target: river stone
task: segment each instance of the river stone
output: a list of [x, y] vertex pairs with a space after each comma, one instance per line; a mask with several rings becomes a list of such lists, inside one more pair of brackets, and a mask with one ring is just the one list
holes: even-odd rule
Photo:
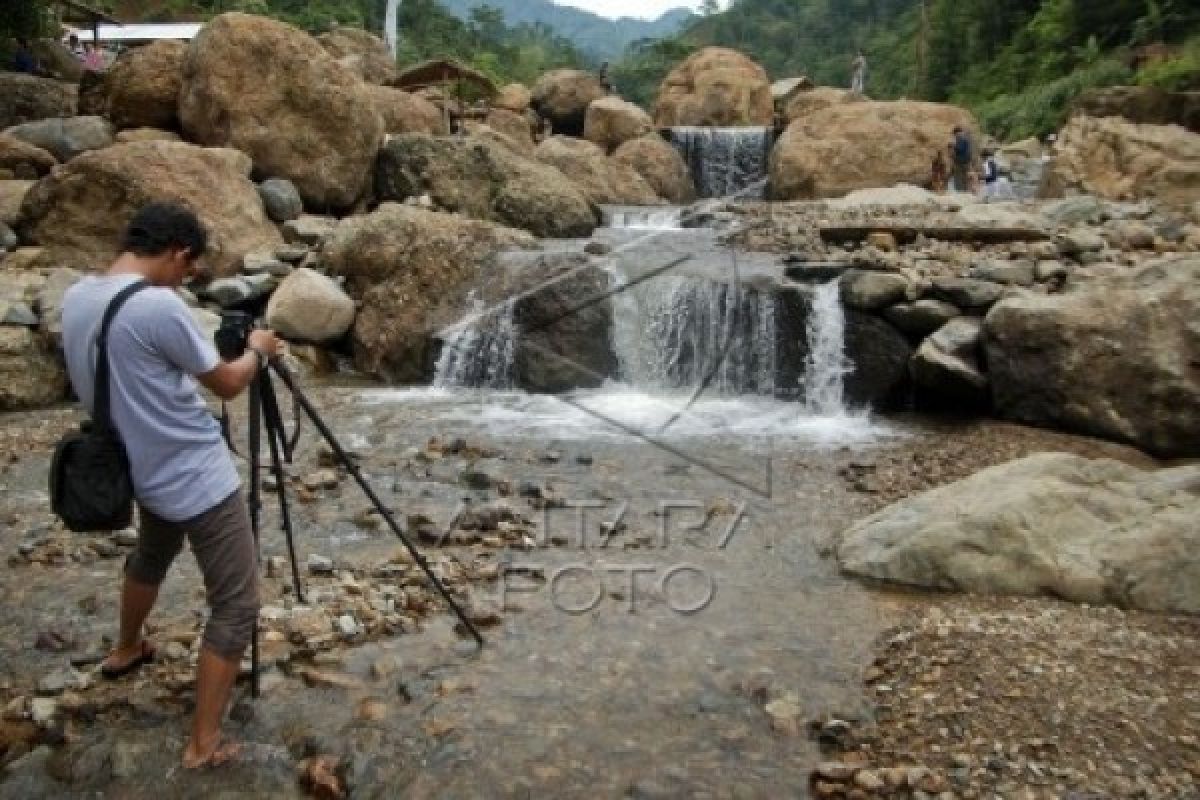
[[281, 178], [271, 178], [257, 185], [257, 190], [269, 218], [277, 223], [282, 223], [298, 218], [303, 212], [303, 202], [294, 184], [289, 180]]
[[1066, 280], [1069, 274], [1069, 270], [1067, 266], [1060, 261], [1047, 259], [1038, 261], [1035, 266], [1035, 277], [1038, 282], [1043, 283], [1060, 283]]
[[595, 100], [588, 106], [585, 117], [584, 138], [601, 147], [606, 153], [610, 153], [626, 142], [654, 132], [654, 122], [648, 113], [635, 104], [614, 96], [607, 96]]
[[1042, 453], [986, 469], [962, 480], [897, 503], [851, 526], [837, 537], [836, 554], [842, 570], [850, 574], [929, 588], [994, 594], [1047, 595], [1077, 602], [1105, 604], [1156, 611], [1200, 613], [1200, 525], [1200, 466], [1144, 471], [1113, 460], [1091, 460], [1063, 453]]
[[98, 115], [34, 121], [5, 129], [5, 134], [47, 151], [61, 162], [65, 162], [87, 151], [108, 147], [114, 143], [114, 128], [108, 120]]
[[63, 301], [66, 291], [83, 277], [81, 272], [66, 268], [58, 268], [49, 271], [44, 282], [37, 295], [37, 306], [40, 317], [40, 329], [46, 339], [56, 347], [62, 347], [62, 311]]
[[187, 48], [186, 42], [170, 40], [158, 40], [145, 45], [128, 49], [118, 57], [104, 78], [108, 116], [119, 129], [146, 128], [173, 130], [178, 128], [177, 103], [182, 84], [182, 66]]
[[7, 251], [16, 249], [19, 244], [19, 240], [15, 232], [5, 223], [0, 220], [0, 251]]
[[960, 316], [961, 311], [952, 304], [932, 298], [924, 298], [910, 303], [898, 303], [883, 310], [885, 318], [903, 332], [915, 336], [924, 336], [937, 330], [954, 318]]
[[1031, 286], [1035, 283], [1035, 267], [1034, 262], [1027, 260], [1004, 261], [989, 259], [972, 266], [968, 272], [968, 278], [1006, 285]]
[[428, 194], [438, 207], [476, 218], [523, 229], [544, 238], [569, 238], [590, 236], [598, 224], [598, 216], [588, 199], [559, 169], [527, 159], [506, 148], [477, 137], [435, 137], [423, 134], [402, 134], [390, 137], [379, 155], [376, 171], [376, 195], [382, 201], [400, 201]]
[[13, 178], [23, 180], [36, 180], [50, 171], [59, 162], [52, 154], [42, 148], [10, 135], [0, 132], [0, 169], [9, 170]]
[[1085, 223], [1097, 223], [1103, 220], [1106, 215], [1105, 204], [1099, 199], [1093, 196], [1085, 194], [1042, 203], [1039, 208], [1039, 213], [1055, 225], [1064, 226], [1073, 226]]
[[1078, 257], [1085, 254], [1102, 252], [1106, 245], [1104, 238], [1098, 233], [1087, 228], [1076, 228], [1057, 237], [1056, 242], [1061, 255], [1079, 258]]
[[642, 176], [658, 196], [673, 204], [685, 205], [696, 201], [696, 189], [689, 169], [680, 152], [655, 132], [623, 143], [611, 156], [616, 161], [632, 168]]
[[214, 280], [203, 289], [203, 294], [205, 298], [218, 304], [223, 308], [230, 308], [245, 302], [255, 295], [255, 290], [245, 278], [236, 276]]
[[1134, 444], [1162, 456], [1200, 456], [1200, 352], [1200, 256], [1180, 256], [1155, 262], [1135, 270], [1112, 270], [1075, 283], [1069, 291], [1051, 295], [1021, 293], [1004, 298], [985, 319], [985, 349], [996, 409], [1002, 416], [1032, 424], [1065, 428]]
[[876, 311], [904, 299], [909, 287], [909, 281], [901, 275], [883, 272], [862, 270], [849, 270], [841, 276], [840, 287], [842, 301], [847, 307], [865, 311]]
[[9, 326], [37, 327], [39, 322], [38, 317], [26, 302], [18, 301], [0, 301], [0, 325]]
[[312, 246], [321, 244], [332, 235], [338, 224], [338, 220], [332, 217], [313, 215], [302, 215], [284, 223], [282, 229], [285, 240], [292, 244], [301, 244]]
[[971, 410], [986, 403], [988, 396], [988, 381], [980, 365], [982, 330], [982, 319], [977, 317], [959, 317], [950, 321], [921, 344], [911, 362], [913, 381], [923, 405], [937, 406]]
[[985, 309], [996, 303], [1004, 295], [1005, 287], [997, 283], [969, 278], [934, 278], [932, 289], [934, 296], [963, 309]]
[[77, 111], [78, 85], [72, 82], [67, 82], [15, 72], [0, 72], [0, 129], [42, 119], [74, 116]]
[[27, 327], [0, 326], [0, 411], [7, 411], [40, 408], [62, 401], [67, 393], [66, 371], [55, 353], [39, 334]]
[[632, 168], [623, 163], [607, 157], [602, 149], [590, 141], [561, 136], [552, 136], [539, 143], [533, 154], [538, 161], [556, 168], [570, 179], [594, 204], [651, 205], [660, 204], [661, 200], [642, 176]]
[[352, 325], [355, 313], [354, 301], [333, 280], [311, 269], [301, 267], [285, 278], [272, 295], [266, 310], [266, 322], [269, 327], [287, 338], [313, 342], [323, 342], [341, 337]]

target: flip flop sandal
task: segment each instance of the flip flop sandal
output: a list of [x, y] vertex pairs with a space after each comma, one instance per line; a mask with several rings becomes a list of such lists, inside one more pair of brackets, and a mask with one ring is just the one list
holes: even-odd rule
[[233, 763], [239, 763], [243, 760], [244, 748], [242, 743], [221, 737], [212, 751], [206, 758], [199, 762], [191, 765], [183, 763], [182, 768], [186, 771], [210, 769]]
[[113, 668], [101, 666], [100, 673], [106, 680], [116, 680], [137, 670], [143, 666], [153, 662], [157, 651], [152, 647], [147, 647], [147, 643], [143, 640], [141, 654], [123, 666], [118, 668]]

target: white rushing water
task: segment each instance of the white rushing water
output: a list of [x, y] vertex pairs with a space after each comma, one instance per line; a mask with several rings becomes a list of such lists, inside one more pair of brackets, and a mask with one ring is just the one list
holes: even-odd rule
[[699, 196], [703, 198], [726, 197], [743, 194], [754, 187], [763, 185], [773, 140], [773, 129], [769, 127], [675, 127], [670, 130], [671, 141], [680, 152], [689, 168]]
[[844, 401], [844, 378], [853, 368], [844, 351], [845, 317], [839, 294], [839, 281], [835, 280], [819, 286], [813, 293], [812, 304], [807, 326], [808, 353], [803, 381], [805, 408], [808, 413], [820, 416], [842, 415], [846, 413]]
[[683, 209], [679, 207], [633, 206], [602, 206], [605, 227], [634, 230], [682, 230]]
[[469, 388], [507, 389], [513, 386], [512, 374], [517, 334], [513, 317], [514, 308], [511, 302], [499, 308], [486, 309], [481, 299], [472, 295], [473, 310], [445, 337], [435, 372], [433, 386], [442, 389]]

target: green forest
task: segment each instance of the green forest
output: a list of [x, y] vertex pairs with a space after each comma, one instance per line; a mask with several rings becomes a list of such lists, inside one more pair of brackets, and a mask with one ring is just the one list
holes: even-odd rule
[[[714, 2], [675, 35], [634, 41], [612, 68], [612, 77], [620, 93], [649, 107], [667, 70], [701, 46], [720, 45], [741, 49], [764, 65], [773, 79], [806, 75], [822, 85], [849, 86], [851, 61], [860, 49], [868, 60], [867, 94], [881, 99], [907, 98], [954, 102], [971, 108], [990, 132], [1007, 139], [1043, 134], [1058, 128], [1074, 95], [1090, 87], [1134, 83], [1177, 89], [1200, 89], [1200, 4], [1194, 0], [793, 0], [736, 0], [722, 13]], [[559, 66], [597, 67], [595, 51], [581, 44], [582, 33], [553, 27], [554, 15], [536, 19], [531, 12], [515, 25], [496, 7], [473, 8], [464, 20], [436, 0], [401, 0], [399, 18], [402, 64], [436, 56], [450, 56], [472, 64], [499, 81], [533, 82], [540, 73]], [[202, 19], [230, 9], [272, 15], [317, 33], [336, 23], [381, 31], [384, 0], [93, 0], [93, 4], [130, 21]], [[27, 33], [47, 24], [45, 0], [5, 5], [0, 34]]]

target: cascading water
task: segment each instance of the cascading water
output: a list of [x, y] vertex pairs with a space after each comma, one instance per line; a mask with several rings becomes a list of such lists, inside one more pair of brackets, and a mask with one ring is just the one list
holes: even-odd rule
[[682, 229], [683, 208], [678, 207], [630, 206], [603, 206], [603, 222], [606, 227], [636, 230], [677, 230]]
[[453, 331], [445, 338], [436, 368], [433, 384], [435, 388], [477, 388], [506, 389], [511, 388], [517, 334], [513, 313], [513, 303], [509, 302], [502, 307], [485, 310], [483, 302], [472, 293], [473, 310], [466, 318], [455, 325]]
[[761, 194], [761, 187], [765, 182], [769, 157], [773, 141], [773, 129], [768, 127], [675, 127], [670, 130], [672, 142], [681, 153], [688, 166], [699, 196], [703, 198], [726, 197], [738, 194]]
[[843, 394], [844, 378], [853, 368], [844, 351], [845, 317], [840, 299], [839, 282], [835, 279], [814, 289], [807, 328], [808, 353], [802, 382], [806, 409], [810, 414], [821, 416], [838, 416], [846, 413]]

